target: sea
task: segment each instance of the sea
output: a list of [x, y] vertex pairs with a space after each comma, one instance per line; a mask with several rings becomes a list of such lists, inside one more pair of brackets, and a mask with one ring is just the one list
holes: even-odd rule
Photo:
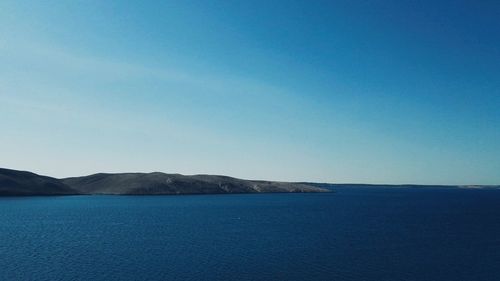
[[52, 281], [61, 280], [109, 281], [128, 280], [296, 280], [383, 281], [387, 280], [428, 281], [500, 281], [500, 190], [400, 188], [372, 188], [341, 188], [331, 193], [158, 196], [96, 196], [6, 197], [0, 198], [0, 281], [29, 280]]

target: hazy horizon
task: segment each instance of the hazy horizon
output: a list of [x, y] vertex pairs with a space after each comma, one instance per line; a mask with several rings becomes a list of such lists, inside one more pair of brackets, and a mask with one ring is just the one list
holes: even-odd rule
[[483, 185], [500, 185], [500, 2], [469, 3], [462, 1], [444, 1], [364, 3], [360, 1], [214, 1], [135, 1], [7, 1], [0, 4], [0, 167], [23, 170], [59, 178], [105, 172], [160, 172], [188, 174], [217, 174], [246, 179], [348, 183]]

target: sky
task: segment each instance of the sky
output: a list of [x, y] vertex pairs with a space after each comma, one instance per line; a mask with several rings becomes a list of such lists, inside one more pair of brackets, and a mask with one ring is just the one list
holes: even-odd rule
[[500, 184], [500, 1], [125, 1], [20, 1], [2, 0], [0, 4], [0, 167], [25, 170], [56, 177], [78, 176], [101, 172], [160, 172], [191, 174], [222, 174], [248, 179], [345, 183]]

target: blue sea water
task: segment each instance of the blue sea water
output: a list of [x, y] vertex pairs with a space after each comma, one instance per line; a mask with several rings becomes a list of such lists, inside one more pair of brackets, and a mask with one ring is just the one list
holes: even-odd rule
[[172, 196], [89, 196], [0, 198], [0, 280], [107, 280], [344, 280], [447, 280], [500, 281], [500, 190], [353, 188], [326, 194], [271, 194]]

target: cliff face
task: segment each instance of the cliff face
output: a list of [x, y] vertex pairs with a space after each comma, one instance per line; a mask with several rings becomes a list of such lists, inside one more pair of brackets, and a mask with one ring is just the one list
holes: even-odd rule
[[162, 194], [209, 194], [242, 193], [289, 192], [324, 192], [327, 190], [306, 184], [263, 181], [255, 181], [238, 179], [225, 176], [205, 175], [200, 175], [188, 176], [177, 174], [156, 173], [132, 173], [110, 174], [96, 174], [83, 177], [68, 178], [61, 180], [67, 185], [84, 194]]
[[0, 196], [18, 196], [41, 195], [70, 195], [79, 194], [79, 192], [73, 189], [57, 179], [38, 175], [30, 172], [13, 170], [0, 168]]

